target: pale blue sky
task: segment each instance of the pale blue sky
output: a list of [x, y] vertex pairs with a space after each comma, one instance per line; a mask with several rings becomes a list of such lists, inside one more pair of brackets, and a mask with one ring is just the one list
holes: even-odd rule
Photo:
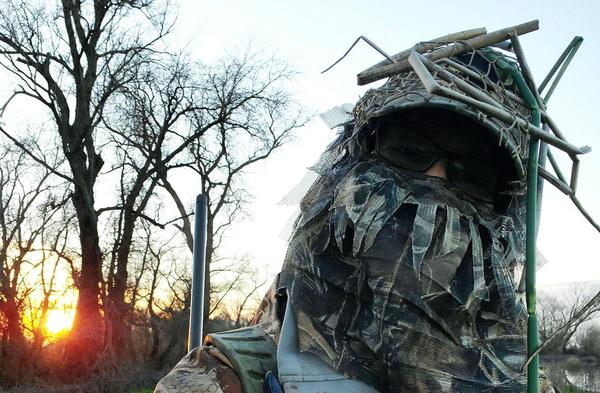
[[[505, 1], [501, 2], [447, 1], [410, 2], [406, 1], [263, 1], [189, 1], [181, 3], [176, 35], [172, 39], [187, 47], [196, 58], [211, 61], [226, 51], [234, 51], [249, 42], [266, 52], [275, 52], [288, 61], [301, 73], [295, 83], [300, 101], [312, 112], [318, 113], [345, 102], [354, 102], [366, 90], [355, 84], [355, 73], [381, 60], [381, 56], [362, 43], [337, 67], [322, 76], [319, 72], [338, 58], [359, 35], [365, 35], [389, 53], [395, 53], [418, 42], [456, 31], [485, 26], [490, 31], [535, 19], [540, 20], [540, 30], [521, 38], [533, 74], [539, 82], [574, 35], [582, 35], [585, 41], [550, 102], [548, 111], [571, 142], [577, 145], [589, 144], [596, 150], [583, 157], [578, 194], [593, 216], [600, 220], [600, 175], [600, 134], [595, 119], [600, 82], [597, 73], [600, 68], [600, 1]], [[275, 205], [300, 179], [334, 135], [317, 118], [297, 133], [297, 140], [283, 149], [265, 164], [254, 167], [246, 180], [255, 196], [249, 218], [233, 227], [228, 248], [232, 254], [248, 253], [261, 265], [268, 264], [271, 271], [277, 272], [285, 252], [285, 242], [278, 236], [294, 209]], [[550, 262], [539, 273], [540, 284], [547, 284], [573, 281], [600, 280], [599, 235], [579, 215], [565, 196], [547, 187], [538, 246]], [[190, 188], [190, 196], [198, 191]]]

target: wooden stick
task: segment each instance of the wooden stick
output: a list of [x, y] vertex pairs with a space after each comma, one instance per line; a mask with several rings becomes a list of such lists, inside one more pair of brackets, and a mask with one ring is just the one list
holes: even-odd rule
[[542, 111], [542, 120], [548, 125], [550, 129], [558, 138], [566, 141], [566, 139], [552, 118], [544, 111]]
[[570, 188], [572, 189], [573, 195], [575, 195], [577, 188], [577, 184], [579, 168], [580, 160], [576, 157], [573, 156], [572, 159], [573, 160], [572, 167], [570, 183]]
[[440, 85], [435, 80], [423, 62], [423, 57], [427, 61], [424, 55], [413, 52], [408, 59], [427, 91], [431, 94], [438, 95], [453, 99], [474, 107], [489, 115], [493, 116], [508, 124], [515, 122], [525, 129], [532, 135], [566, 152], [570, 155], [585, 154], [592, 150], [589, 146], [577, 147], [546, 132], [526, 120], [498, 107], [479, 100]]
[[556, 188], [567, 196], [572, 194], [572, 189], [566, 184], [562, 182], [541, 166], [538, 166], [538, 173], [540, 177], [541, 177], [556, 187]]
[[563, 184], [567, 184], [566, 178], [564, 176], [552, 152], [553, 151], [548, 151], [548, 157], [552, 167], [555, 173], [558, 178]]
[[544, 97], [544, 102], [548, 102], [550, 98], [561, 79], [563, 75], [569, 66], [570, 63], [577, 52], [583, 41], [583, 37], [578, 37], [579, 39], [573, 47], [571, 48], [569, 53], [564, 61], [561, 66], [548, 91]]
[[[518, 35], [522, 35], [539, 29], [539, 24], [538, 19], [525, 23], [482, 35], [469, 39], [464, 42], [457, 42], [451, 45], [435, 50], [426, 56], [432, 61], [438, 60], [445, 57], [451, 57], [466, 52], [471, 49], [478, 49], [492, 45], [505, 40], [509, 38], [509, 34], [514, 32]], [[407, 60], [402, 60], [395, 63], [382, 66], [367, 72], [363, 72], [357, 75], [357, 79], [358, 85], [364, 85], [408, 70], [411, 66]]]
[[[449, 58], [445, 58], [438, 61], [443, 62], [460, 71], [467, 75], [471, 78], [478, 81], [484, 81], [481, 75], [465, 66]], [[527, 105], [523, 99], [517, 95], [508, 90], [504, 91], [508, 97], [512, 100], [524, 106]]]
[[388, 59], [380, 62], [362, 71], [360, 74], [371, 71], [385, 65], [407, 59], [411, 52], [412, 51], [416, 51], [420, 53], [423, 53], [436, 48], [442, 44], [452, 43], [453, 42], [467, 40], [487, 33], [486, 28], [476, 28], [446, 35], [431, 40], [418, 43], [411, 48], [400, 52], [390, 57], [392, 61]]
[[540, 110], [545, 110], [546, 106], [538, 91], [533, 75], [529, 67], [521, 45], [518, 37], [514, 32], [509, 34], [510, 39], [512, 43], [514, 52], [521, 67], [522, 73], [527, 83], [539, 106]]
[[484, 91], [473, 86], [467, 82], [435, 63], [430, 61], [423, 56], [421, 59], [427, 68], [438, 76], [446, 81], [446, 82], [455, 84], [460, 89], [464, 92], [480, 100], [492, 105], [503, 108], [499, 102], [495, 100]]
[[566, 58], [573, 49], [576, 46], [582, 42], [583, 38], [579, 36], [575, 36], [567, 47], [560, 56], [542, 82], [539, 87], [539, 94], [544, 90], [546, 86], [550, 81], [560, 66], [562, 65]]

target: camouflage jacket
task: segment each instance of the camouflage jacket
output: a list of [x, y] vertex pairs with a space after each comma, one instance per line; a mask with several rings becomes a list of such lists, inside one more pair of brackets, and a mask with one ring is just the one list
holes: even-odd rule
[[[218, 349], [213, 346], [203, 346], [194, 349], [180, 360], [170, 372], [156, 386], [155, 393], [243, 393], [242, 385], [229, 359]], [[279, 283], [279, 277], [277, 277], [265, 295], [254, 316], [251, 325], [257, 325], [276, 342], [278, 341], [281, 325], [277, 315], [276, 294]]]
[[[180, 360], [170, 372], [156, 386], [155, 393], [242, 393], [243, 391], [240, 381], [230, 361], [216, 348], [209, 346], [202, 346], [194, 349]], [[274, 285], [268, 292], [263, 301], [254, 322], [257, 323], [276, 338], [279, 333], [279, 321], [275, 314], [274, 300], [273, 295], [277, 286]], [[542, 376], [540, 393], [553, 393], [552, 385], [546, 378]]]
[[241, 383], [228, 359], [217, 348], [203, 347], [199, 347], [194, 349], [179, 361], [169, 374], [160, 381], [156, 387], [155, 393], [242, 393]]

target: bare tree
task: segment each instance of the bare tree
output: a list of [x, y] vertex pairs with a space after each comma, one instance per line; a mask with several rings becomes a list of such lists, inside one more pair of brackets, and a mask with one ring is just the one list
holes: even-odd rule
[[[135, 309], [137, 300], [143, 298], [140, 275], [131, 276], [131, 264], [158, 260], [156, 247], [144, 247], [141, 223], [164, 229], [173, 223], [183, 235], [188, 248], [192, 250], [189, 199], [172, 179], [185, 173], [209, 199], [208, 230], [208, 266], [206, 280], [207, 300], [211, 290], [210, 265], [225, 230], [242, 209], [249, 196], [242, 177], [249, 166], [267, 158], [288, 140], [293, 130], [306, 122], [285, 86], [293, 73], [281, 62], [248, 54], [227, 58], [213, 68], [189, 62], [181, 56], [168, 55], [156, 49], [168, 30], [166, 9], [152, 1], [122, 0], [61, 0], [59, 5], [11, 0], [0, 0], [0, 65], [14, 77], [18, 85], [5, 103], [0, 103], [0, 116], [10, 109], [13, 101], [26, 102], [50, 117], [47, 139], [55, 136], [67, 164], [61, 167], [51, 165], [40, 151], [32, 148], [15, 131], [19, 125], [0, 123], [0, 131], [31, 160], [44, 167], [50, 177], [66, 182], [77, 225], [79, 246], [76, 257], [58, 251], [53, 255], [69, 264], [78, 293], [75, 319], [65, 354], [65, 369], [74, 374], [78, 369], [95, 364], [102, 349], [112, 349], [125, 354], [130, 341], [128, 318]], [[182, 270], [164, 272], [153, 262], [146, 265], [154, 272], [155, 286], [159, 281], [171, 289], [170, 304], [162, 304], [152, 296], [150, 314], [174, 315], [185, 311], [189, 305], [189, 276]], [[101, 173], [118, 177], [118, 201], [110, 206], [96, 207], [98, 179]], [[156, 200], [169, 195], [174, 205], [166, 214], [148, 214]], [[113, 238], [109, 241], [102, 237], [100, 221], [106, 219]], [[54, 282], [43, 282], [46, 300], [50, 298]], [[250, 296], [239, 305], [238, 320], [249, 302]], [[204, 314], [209, 316], [209, 303]], [[0, 324], [8, 324], [6, 317]]]
[[577, 337], [577, 343], [579, 347], [579, 351], [587, 355], [591, 355], [596, 357], [596, 358], [600, 359], [600, 326], [597, 324], [587, 324], [583, 330]]
[[[43, 343], [47, 340], [44, 330], [48, 317], [49, 310], [57, 303], [54, 299], [55, 295], [64, 293], [71, 287], [63, 283], [57, 283], [57, 275], [61, 270], [66, 271], [67, 269], [63, 264], [68, 259], [68, 242], [70, 238], [69, 234], [74, 218], [73, 212], [67, 209], [63, 209], [57, 220], [42, 228], [40, 232], [40, 242], [41, 248], [33, 251], [41, 252], [41, 260], [33, 266], [39, 270], [39, 280], [38, 287], [41, 292], [41, 300], [39, 304], [34, 305], [36, 325], [32, 325], [32, 331], [33, 339], [29, 350], [34, 354], [38, 354], [42, 352]], [[42, 215], [48, 215], [48, 205], [44, 205]]]
[[[208, 265], [219, 244], [223, 232], [241, 209], [246, 196], [241, 178], [247, 166], [267, 158], [289, 138], [291, 131], [305, 123], [285, 86], [292, 74], [286, 65], [271, 58], [263, 59], [246, 54], [240, 57], [230, 57], [212, 68], [189, 62], [180, 56], [174, 56], [160, 64], [154, 63], [140, 69], [136, 81], [123, 90], [114, 112], [104, 119], [105, 127], [110, 130], [119, 161], [115, 169], [120, 171], [120, 205], [100, 209], [100, 211], [119, 211], [114, 226], [116, 230], [108, 274], [110, 315], [114, 315], [115, 327], [132, 309], [132, 304], [126, 304], [125, 296], [128, 280], [128, 264], [131, 254], [132, 239], [138, 219], [164, 229], [167, 223], [176, 222], [191, 250], [193, 241], [191, 232], [190, 213], [185, 203], [188, 198], [181, 196], [169, 179], [169, 173], [187, 170], [210, 200], [208, 229]], [[156, 185], [161, 186], [174, 200], [179, 215], [164, 222], [150, 216], [145, 211], [156, 190]], [[123, 348], [123, 338], [126, 333], [112, 331], [115, 347]], [[211, 294], [210, 276], [207, 272], [207, 300]], [[211, 311], [207, 302], [206, 316]]]
[[560, 297], [546, 296], [540, 297], [538, 306], [539, 312], [539, 329], [540, 337], [542, 341], [550, 340], [546, 346], [547, 351], [553, 352], [565, 353], [572, 343], [571, 340], [581, 325], [588, 321], [600, 316], [600, 301], [595, 300], [600, 298], [600, 293], [590, 297], [590, 290], [585, 285], [579, 284], [575, 284], [564, 294]]
[[[77, 311], [70, 343], [66, 352], [67, 367], [74, 368], [92, 364], [97, 357], [102, 345], [98, 332], [101, 322], [99, 303], [99, 290], [102, 256], [99, 245], [98, 216], [94, 206], [95, 198], [94, 186], [104, 164], [98, 144], [98, 126], [102, 120], [106, 106], [113, 95], [135, 78], [137, 70], [147, 60], [146, 56], [160, 38], [166, 33], [165, 14], [152, 8], [152, 1], [108, 0], [81, 1], [77, 0], [62, 0], [58, 7], [44, 3], [6, 0], [0, 4], [0, 52], [4, 57], [0, 64], [17, 78], [19, 85], [8, 101], [20, 95], [40, 104], [51, 116], [70, 170], [70, 175], [53, 169], [54, 174], [69, 182], [72, 188], [71, 200], [78, 220], [81, 251], [81, 271], [78, 283]], [[44, 165], [44, 160], [29, 150], [8, 130], [0, 130], [38, 162]], [[138, 16], [148, 23], [140, 25]]]
[[240, 257], [228, 258], [217, 258], [213, 257], [211, 273], [211, 293], [209, 313], [209, 319], [215, 318], [230, 320], [233, 327], [241, 327], [251, 312], [253, 307], [257, 306], [261, 294], [259, 289], [263, 289], [269, 277], [265, 269], [260, 269], [247, 254]]
[[[49, 191], [48, 178], [51, 173], [47, 170], [35, 176], [35, 170], [23, 152], [15, 151], [7, 146], [3, 146], [1, 153], [3, 160], [0, 169], [0, 234], [2, 241], [0, 248], [0, 263], [2, 267], [0, 274], [0, 286], [2, 297], [2, 309], [6, 316], [7, 322], [6, 337], [17, 344], [24, 341], [22, 330], [20, 326], [20, 316], [16, 302], [16, 298], [21, 277], [20, 273], [27, 253], [31, 251], [34, 243], [47, 224], [48, 216], [40, 222], [25, 221], [36, 207], [36, 202], [40, 202], [45, 193]], [[21, 179], [30, 177], [31, 183], [25, 184]]]
[[235, 308], [235, 317], [234, 324], [237, 328], [247, 324], [253, 316], [254, 312], [253, 311], [259, 303], [259, 301], [263, 294], [258, 290], [263, 289], [269, 277], [265, 274], [261, 276], [256, 272], [252, 275], [251, 275], [241, 288], [239, 295], [237, 304]]
[[[15, 383], [19, 381], [28, 367], [27, 362], [30, 358], [30, 349], [24, 334], [25, 327], [22, 316], [29, 297], [36, 289], [25, 278], [28, 270], [34, 270], [36, 263], [31, 260], [31, 256], [38, 248], [44, 233], [55, 220], [54, 217], [63, 203], [56, 203], [57, 199], [64, 196], [57, 192], [58, 185], [50, 183], [51, 168], [59, 167], [60, 161], [53, 161], [46, 157], [47, 167], [38, 165], [21, 150], [11, 144], [5, 144], [0, 147], [0, 202], [0, 311], [6, 324], [0, 330], [3, 349], [0, 353], [0, 363], [5, 363], [10, 358], [11, 371], [8, 379]], [[42, 152], [35, 148], [35, 144], [31, 140], [27, 145], [42, 157]]]
[[[132, 307], [126, 303], [125, 295], [128, 279], [128, 262], [130, 258], [133, 237], [138, 218], [164, 229], [165, 225], [160, 223], [145, 212], [160, 177], [158, 171], [166, 171], [180, 165], [174, 161], [185, 152], [186, 147], [219, 122], [215, 113], [219, 107], [205, 107], [206, 101], [197, 87], [198, 82], [192, 76], [189, 65], [175, 55], [161, 63], [154, 63], [140, 70], [138, 79], [124, 90], [117, 105], [115, 114], [105, 119], [105, 127], [111, 131], [116, 153], [119, 158], [120, 182], [120, 205], [101, 209], [100, 211], [119, 210], [115, 225], [117, 229], [108, 274], [108, 313], [112, 331], [112, 342], [114, 347], [124, 349], [128, 341], [126, 327], [120, 325]], [[181, 131], [182, 125], [193, 113], [211, 112], [212, 117], [199, 129]]]
[[[229, 57], [207, 72], [202, 87], [209, 107], [217, 108], [217, 114], [208, 114], [204, 111], [194, 111], [190, 121], [191, 132], [203, 131], [201, 137], [191, 140], [187, 148], [185, 157], [179, 159], [179, 165], [192, 173], [189, 179], [198, 183], [201, 191], [208, 198], [207, 249], [207, 266], [205, 280], [205, 299], [211, 298], [211, 261], [221, 242], [223, 233], [241, 211], [248, 197], [243, 179], [246, 169], [253, 164], [266, 159], [289, 139], [293, 130], [305, 124], [305, 119], [295, 105], [290, 93], [286, 88], [286, 83], [293, 74], [287, 66], [273, 58], [261, 58], [247, 53], [240, 57]], [[192, 212], [184, 201], [190, 197], [178, 192], [169, 179], [168, 167], [158, 168], [157, 173], [161, 186], [168, 192], [179, 212], [181, 222], [178, 227], [184, 236], [191, 252], [193, 243], [190, 219]], [[206, 301], [204, 315], [207, 320], [212, 308]], [[216, 119], [218, 123], [207, 128], [208, 119]]]
[[[142, 264], [146, 269], [140, 269], [140, 279], [142, 274], [146, 273], [149, 279], [147, 285], [144, 298], [146, 305], [145, 309], [150, 331], [150, 343], [147, 355], [149, 359], [157, 368], [163, 368], [165, 359], [176, 346], [180, 338], [185, 336], [185, 325], [177, 329], [172, 329], [174, 320], [165, 322], [164, 310], [160, 307], [162, 302], [158, 293], [159, 286], [165, 279], [164, 271], [169, 271], [173, 264], [174, 253], [179, 246], [173, 244], [174, 234], [167, 238], [160, 240], [152, 236], [153, 228], [150, 224], [145, 223], [143, 226], [146, 242]], [[169, 312], [174, 313], [178, 309], [172, 305], [175, 295], [170, 301]], [[168, 337], [167, 345], [160, 345], [163, 337]], [[168, 319], [173, 319], [175, 315], [171, 314]], [[170, 331], [164, 328], [169, 325]], [[184, 291], [184, 299], [188, 296]], [[136, 283], [142, 280], [137, 279]], [[179, 313], [184, 310], [179, 309]], [[187, 290], [187, 284], [184, 289]]]
[[[153, 326], [153, 333], [157, 334], [156, 338], [161, 337], [163, 344], [153, 343], [159, 351], [149, 354], [154, 356], [153, 361], [156, 366], [160, 368], [180, 358], [186, 352], [187, 336], [187, 330], [189, 322], [189, 313], [191, 286], [191, 279], [187, 268], [172, 263], [153, 272], [153, 283], [155, 275], [164, 284], [167, 296], [153, 297], [151, 313], [156, 317], [152, 320]], [[165, 258], [160, 258], [163, 263]]]

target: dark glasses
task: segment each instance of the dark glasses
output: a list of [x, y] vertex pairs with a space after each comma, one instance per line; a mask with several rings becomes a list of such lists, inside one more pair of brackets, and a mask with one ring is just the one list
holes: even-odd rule
[[489, 203], [493, 203], [505, 181], [505, 177], [502, 171], [484, 158], [480, 152], [473, 151], [469, 152], [465, 147], [468, 143], [461, 144], [460, 141], [445, 140], [443, 146], [434, 143], [432, 139], [411, 129], [388, 125], [384, 124], [378, 125], [375, 131], [376, 140], [375, 149], [377, 154], [391, 164], [402, 169], [419, 172], [424, 172], [431, 168], [438, 160], [443, 159], [447, 160], [447, 179], [454, 187], [475, 199]]

